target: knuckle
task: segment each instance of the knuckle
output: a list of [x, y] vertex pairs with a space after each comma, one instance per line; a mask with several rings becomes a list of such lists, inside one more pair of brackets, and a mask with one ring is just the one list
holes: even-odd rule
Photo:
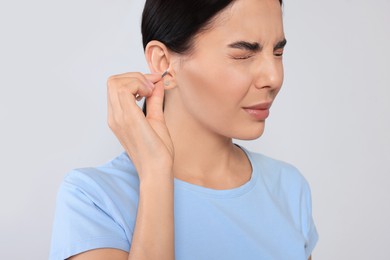
[[132, 78], [125, 78], [127, 79], [121, 78], [116, 78], [108, 79], [107, 84], [108, 93], [109, 92], [117, 92], [121, 94], [129, 94], [127, 93], [132, 92], [137, 93], [140, 89], [141, 91], [149, 93], [149, 88], [143, 85], [142, 81], [139, 79], [134, 77]]
[[109, 84], [116, 80], [116, 76], [114, 75], [112, 75], [108, 77], [107, 81], [107, 85], [111, 85]]
[[117, 122], [113, 116], [109, 116], [107, 120], [108, 125], [111, 127], [115, 127], [117, 126]]
[[116, 131], [117, 131], [117, 125], [112, 121], [108, 121], [108, 125], [111, 130]]
[[143, 76], [143, 74], [139, 72], [134, 72], [134, 75], [138, 78], [142, 78]]
[[112, 80], [108, 80], [107, 83], [107, 87], [108, 91], [112, 91], [116, 88], [117, 84], [117, 79], [110, 79]]

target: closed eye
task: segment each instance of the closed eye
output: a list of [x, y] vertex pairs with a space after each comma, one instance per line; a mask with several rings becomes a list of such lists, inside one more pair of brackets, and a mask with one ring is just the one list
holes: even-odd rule
[[[242, 41], [238, 41], [228, 45], [228, 47], [234, 49], [238, 49], [247, 51], [251, 54], [249, 55], [234, 56], [231, 58], [238, 60], [243, 60], [251, 58], [253, 55], [259, 52], [264, 48], [259, 44], [261, 43], [253, 42]], [[279, 57], [283, 56], [283, 50], [286, 45], [287, 41], [285, 38], [284, 39], [280, 41], [275, 45], [274, 46], [273, 50], [274, 52], [280, 50], [281, 52], [275, 54], [275, 56]]]
[[275, 54], [274, 55], [279, 57], [282, 56], [283, 56], [284, 52], [284, 48], [279, 48]]
[[243, 60], [251, 58], [253, 55], [248, 55], [246, 56], [232, 57], [233, 59], [238, 60]]

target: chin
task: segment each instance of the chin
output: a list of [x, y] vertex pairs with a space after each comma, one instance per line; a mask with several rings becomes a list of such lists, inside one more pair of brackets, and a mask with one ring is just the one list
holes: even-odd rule
[[263, 135], [264, 131], [265, 122], [261, 122], [261, 124], [256, 126], [252, 126], [245, 128], [243, 128], [239, 129], [238, 133], [233, 137], [234, 139], [243, 140], [253, 140], [257, 139]]

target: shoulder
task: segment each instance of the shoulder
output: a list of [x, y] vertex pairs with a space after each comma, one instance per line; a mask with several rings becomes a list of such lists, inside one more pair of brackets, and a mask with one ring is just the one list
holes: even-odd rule
[[116, 189], [125, 186], [132, 186], [132, 188], [137, 188], [137, 183], [139, 183], [138, 175], [131, 161], [125, 152], [124, 152], [113, 159], [104, 164], [95, 167], [75, 168], [66, 174], [63, 180], [63, 184], [71, 185], [76, 187], [85, 191], [99, 191], [99, 188], [106, 190], [111, 188]]
[[258, 184], [262, 186], [262, 190], [266, 192], [276, 202], [277, 202], [297, 217], [301, 214], [300, 212], [304, 211], [311, 212], [311, 190], [308, 182], [298, 168], [289, 163], [269, 157], [260, 153], [249, 151], [249, 156], [251, 156], [258, 176]]
[[81, 168], [75, 169], [66, 174], [57, 195], [56, 208], [52, 234], [51, 255], [50, 259], [66, 259], [70, 256], [103, 246], [128, 251], [136, 216], [138, 199], [138, 175], [127, 155], [123, 153], [107, 163], [97, 167]]
[[138, 200], [139, 184], [139, 180], [137, 172], [127, 154], [123, 152], [123, 153], [106, 163], [102, 165], [94, 167], [77, 168], [72, 170], [66, 174], [62, 182], [57, 196], [59, 201], [67, 201], [71, 202], [75, 200], [87, 200], [101, 208], [110, 208], [114, 204], [121, 206], [132, 204], [136, 204]]
[[258, 178], [262, 184], [263, 191], [271, 197], [273, 202], [278, 204], [278, 208], [282, 211], [301, 232], [305, 240], [305, 248], [308, 258], [318, 239], [318, 234], [312, 216], [312, 206], [311, 189], [306, 179], [296, 167], [288, 163], [274, 159], [259, 153], [249, 152], [250, 155], [257, 168]]
[[308, 187], [308, 183], [306, 179], [302, 174], [299, 169], [290, 163], [275, 159], [257, 152], [248, 151], [254, 162], [259, 173], [269, 188], [282, 188], [287, 191], [295, 191], [303, 189]]

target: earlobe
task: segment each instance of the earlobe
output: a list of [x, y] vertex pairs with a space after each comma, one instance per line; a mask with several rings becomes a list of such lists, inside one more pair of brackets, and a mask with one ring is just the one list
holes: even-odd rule
[[171, 89], [175, 87], [176, 87], [176, 85], [174, 81], [174, 73], [171, 73], [171, 71], [169, 67], [162, 75], [162, 77], [164, 85], [164, 89], [167, 90]]
[[172, 75], [171, 77], [168, 73], [167, 76], [163, 78], [163, 82], [164, 88], [165, 90], [169, 90], [175, 88], [176, 86], [175, 80], [174, 79]]
[[169, 87], [170, 85], [171, 84], [169, 80], [164, 80], [164, 85], [165, 87]]

